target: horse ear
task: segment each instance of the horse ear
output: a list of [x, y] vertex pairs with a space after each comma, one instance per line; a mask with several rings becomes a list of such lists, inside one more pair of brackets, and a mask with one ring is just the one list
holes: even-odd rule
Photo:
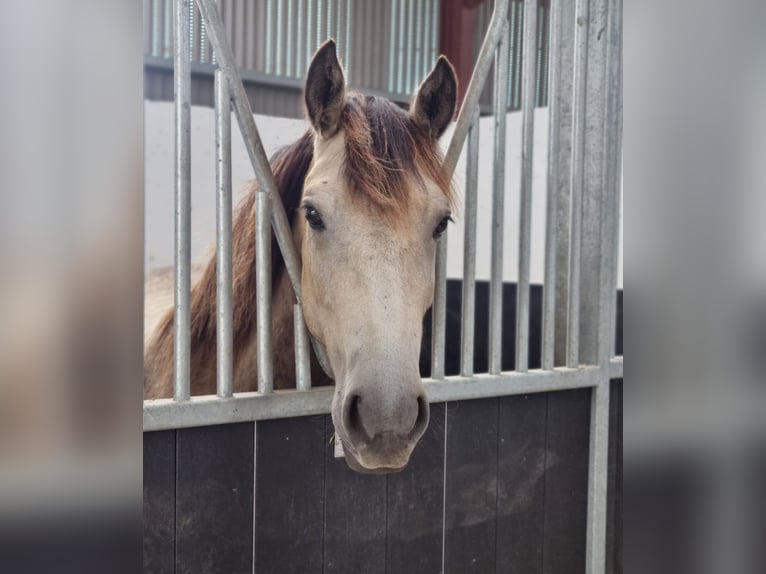
[[441, 136], [453, 118], [457, 101], [457, 78], [453, 67], [446, 57], [441, 55], [433, 69], [422, 83], [419, 88], [411, 108], [411, 115], [415, 123], [431, 137], [435, 139]]
[[336, 53], [336, 42], [332, 39], [328, 39], [316, 52], [309, 67], [305, 90], [305, 102], [309, 119], [315, 130], [323, 137], [330, 137], [338, 131], [345, 97], [345, 78]]

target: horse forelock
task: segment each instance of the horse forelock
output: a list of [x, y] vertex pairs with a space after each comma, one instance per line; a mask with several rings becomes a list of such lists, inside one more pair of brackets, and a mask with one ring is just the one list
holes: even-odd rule
[[424, 185], [424, 178], [431, 178], [452, 204], [453, 196], [451, 182], [442, 165], [443, 160], [437, 142], [419, 128], [406, 111], [388, 100], [352, 92], [348, 96], [340, 119], [345, 138], [345, 151], [344, 174], [352, 193], [367, 199], [382, 210], [395, 213], [404, 211], [407, 207], [413, 184]]

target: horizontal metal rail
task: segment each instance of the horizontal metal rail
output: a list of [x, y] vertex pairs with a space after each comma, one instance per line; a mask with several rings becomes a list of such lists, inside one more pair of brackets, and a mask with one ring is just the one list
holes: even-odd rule
[[[275, 391], [267, 394], [252, 392], [238, 394], [233, 398], [221, 398], [214, 395], [196, 396], [183, 403], [177, 403], [171, 399], [144, 400], [143, 413], [143, 428], [146, 432], [171, 429], [280, 418], [329, 414], [334, 388], [329, 386], [302, 390]], [[422, 380], [430, 403], [558, 391], [594, 387], [600, 379], [599, 369], [595, 367], [582, 367], [577, 369], [558, 368], [551, 371], [531, 370], [525, 373], [505, 372], [497, 375], [481, 374], [469, 377], [455, 376], [439, 380], [427, 379]]]
[[609, 379], [623, 379], [623, 357], [621, 356], [610, 358], [609, 367]]

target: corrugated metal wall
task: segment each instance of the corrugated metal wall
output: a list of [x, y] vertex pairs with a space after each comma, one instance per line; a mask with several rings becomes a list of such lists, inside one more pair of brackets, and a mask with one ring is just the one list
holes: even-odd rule
[[[439, 53], [440, 0], [219, 0], [222, 18], [255, 112], [290, 117], [302, 116], [301, 87], [311, 56], [318, 46], [329, 37], [336, 38], [350, 87], [381, 93], [397, 101], [407, 101], [430, 69]], [[146, 99], [173, 100], [172, 72], [172, 0], [143, 0], [145, 11], [144, 49], [146, 66], [145, 95]], [[192, 103], [200, 105], [212, 105], [212, 72], [216, 61], [196, 6], [191, 17]], [[511, 50], [508, 98], [509, 109], [520, 109], [521, 63], [523, 4], [514, 0], [511, 4]], [[540, 0], [538, 55], [538, 106], [547, 105], [548, 0]], [[493, 2], [488, 0], [477, 8], [475, 50], [477, 55], [492, 12]], [[481, 103], [491, 105], [493, 85], [489, 81]]]

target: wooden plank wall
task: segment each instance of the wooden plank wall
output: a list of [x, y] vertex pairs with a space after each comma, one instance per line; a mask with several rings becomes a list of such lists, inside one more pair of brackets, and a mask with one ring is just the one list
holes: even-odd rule
[[[430, 425], [405, 472], [386, 476], [358, 475], [333, 456], [332, 427], [329, 415], [149, 433], [144, 434], [144, 571], [154, 573], [192, 572], [263, 573], [480, 573], [563, 574], [584, 572], [586, 500], [590, 390], [561, 392], [432, 404]], [[622, 381], [613, 381], [610, 413], [609, 484], [607, 539], [609, 572], [622, 573]], [[447, 290], [450, 324], [457, 318], [458, 328], [449, 330], [448, 347], [459, 342], [460, 284], [451, 281]], [[539, 339], [541, 289], [532, 287], [532, 340]], [[515, 287], [509, 284], [504, 292], [507, 325], [514, 325]], [[486, 320], [486, 283], [477, 288], [477, 325]], [[479, 333], [477, 329], [477, 369], [486, 364]], [[539, 363], [539, 345], [531, 345], [531, 367]], [[504, 366], [513, 360], [512, 337]], [[617, 323], [621, 327], [621, 298]], [[618, 351], [623, 346], [619, 328]]]

